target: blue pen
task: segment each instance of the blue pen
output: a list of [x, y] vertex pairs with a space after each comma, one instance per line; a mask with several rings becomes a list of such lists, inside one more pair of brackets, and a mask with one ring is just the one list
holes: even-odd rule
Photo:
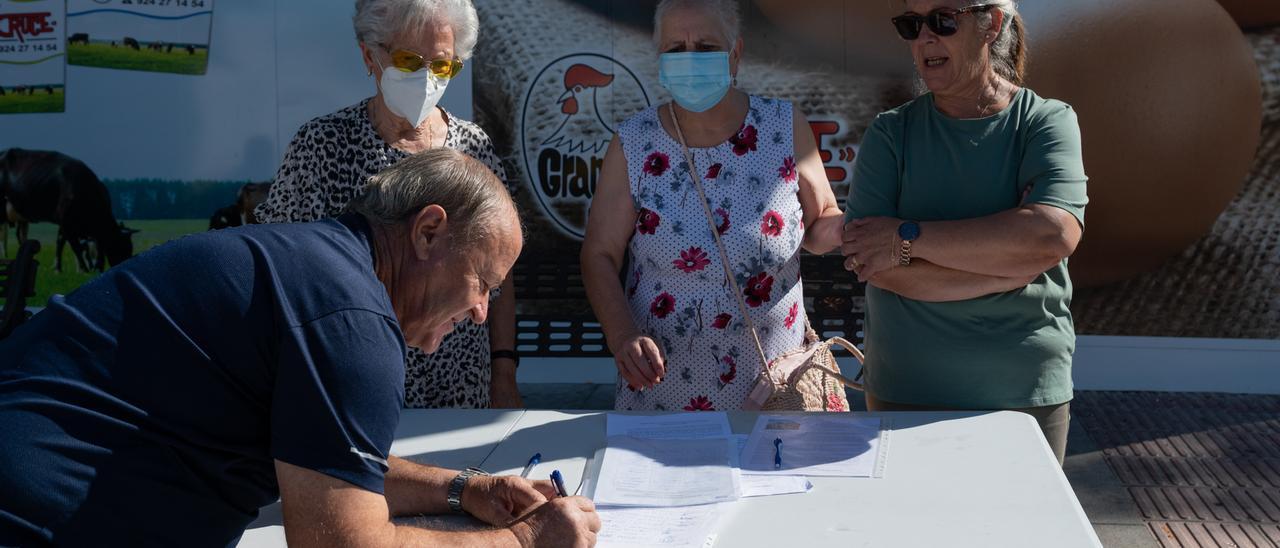
[[558, 469], [552, 472], [550, 478], [555, 488], [556, 492], [559, 497], [564, 497], [568, 496], [565, 487], [563, 477]]
[[527, 478], [535, 466], [540, 463], [541, 459], [541, 455], [540, 452], [534, 454], [529, 460], [522, 472], [520, 476], [523, 478]]
[[775, 439], [774, 443], [775, 445], [775, 452], [774, 465], [775, 469], [781, 469], [782, 463], [781, 451], [782, 441], [780, 437]]

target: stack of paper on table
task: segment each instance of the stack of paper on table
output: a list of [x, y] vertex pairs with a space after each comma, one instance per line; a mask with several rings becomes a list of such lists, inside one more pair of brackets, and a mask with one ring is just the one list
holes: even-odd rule
[[[760, 415], [741, 455], [741, 472], [747, 475], [785, 475], [870, 477], [874, 475], [880, 440], [880, 419], [843, 414], [823, 415]], [[775, 442], [781, 438], [781, 468], [775, 468]]]
[[[597, 546], [637, 548], [654, 546], [700, 548], [714, 544], [715, 531], [737, 498], [807, 492], [812, 486], [805, 475], [872, 477], [878, 453], [880, 419], [839, 415], [761, 415], [749, 436], [731, 434], [726, 414], [718, 412], [650, 416], [608, 414], [606, 440], [600, 471], [591, 489], [603, 524]], [[783, 439], [782, 467], [774, 468], [774, 439]]]

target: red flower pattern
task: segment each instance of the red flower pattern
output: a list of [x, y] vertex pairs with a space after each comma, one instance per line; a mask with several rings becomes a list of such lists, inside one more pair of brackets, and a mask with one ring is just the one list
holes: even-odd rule
[[784, 325], [787, 329], [791, 329], [795, 323], [798, 316], [799, 307], [798, 306], [798, 302], [792, 304], [788, 314], [784, 321]]
[[718, 233], [722, 235], [728, 231], [730, 224], [729, 214], [724, 208], [717, 208], [714, 213], [719, 216], [721, 220], [717, 227]]
[[698, 396], [695, 398], [691, 398], [689, 404], [683, 408], [686, 411], [714, 411], [712, 403], [706, 396]]
[[795, 161], [793, 156], [787, 156], [783, 162], [783, 166], [778, 169], [779, 174], [786, 183], [795, 183], [798, 179], [798, 175]]
[[664, 291], [653, 300], [651, 304], [650, 311], [652, 315], [658, 318], [664, 318], [674, 310], [675, 304], [675, 298], [670, 294]]
[[725, 313], [721, 313], [714, 317], [712, 324], [712, 327], [718, 329], [723, 329], [727, 327], [732, 318], [731, 314]]
[[664, 174], [669, 167], [669, 158], [666, 154], [656, 151], [649, 155], [645, 160], [643, 170], [646, 173], [655, 176], [660, 176]]
[[639, 233], [646, 234], [655, 234], [657, 228], [660, 224], [660, 216], [655, 212], [643, 207], [637, 217], [636, 225], [636, 229]]
[[761, 272], [747, 280], [746, 286], [743, 291], [747, 305], [754, 308], [762, 305], [763, 303], [771, 300], [771, 291], [774, 279], [765, 272]]
[[783, 217], [776, 211], [770, 210], [763, 216], [761, 227], [761, 232], [766, 236], [773, 237], [777, 237], [781, 235], [784, 225]]
[[711, 262], [707, 257], [707, 253], [698, 247], [692, 247], [687, 250], [679, 252], [681, 258], [672, 261], [674, 267], [686, 273], [690, 273], [702, 270]]
[[720, 172], [723, 167], [721, 163], [716, 163], [709, 168], [706, 174], [705, 178], [713, 180], [717, 179]]
[[736, 377], [736, 361], [730, 356], [726, 355], [721, 360], [722, 364], [728, 368], [722, 367], [721, 369], [723, 372], [719, 375], [719, 379], [722, 384], [730, 384]]
[[758, 138], [756, 127], [748, 124], [743, 126], [729, 141], [733, 146], [733, 151], [737, 156], [742, 156], [752, 151], [756, 151]]
[[846, 410], [844, 405], [841, 401], [836, 393], [830, 392], [827, 396], [827, 411], [842, 412]]

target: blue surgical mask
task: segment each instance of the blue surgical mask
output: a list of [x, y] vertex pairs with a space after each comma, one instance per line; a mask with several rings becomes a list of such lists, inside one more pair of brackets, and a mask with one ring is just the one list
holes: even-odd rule
[[719, 103], [729, 90], [732, 80], [730, 73], [729, 53], [722, 52], [686, 52], [661, 54], [659, 60], [659, 83], [667, 90], [678, 105], [691, 112], [704, 112]]

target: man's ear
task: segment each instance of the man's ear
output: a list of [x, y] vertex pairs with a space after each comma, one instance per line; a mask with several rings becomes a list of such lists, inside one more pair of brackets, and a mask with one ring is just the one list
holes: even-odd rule
[[437, 204], [432, 204], [423, 208], [414, 216], [410, 228], [410, 236], [416, 258], [424, 261], [433, 255], [439, 255], [441, 250], [446, 249], [449, 243], [447, 212]]

